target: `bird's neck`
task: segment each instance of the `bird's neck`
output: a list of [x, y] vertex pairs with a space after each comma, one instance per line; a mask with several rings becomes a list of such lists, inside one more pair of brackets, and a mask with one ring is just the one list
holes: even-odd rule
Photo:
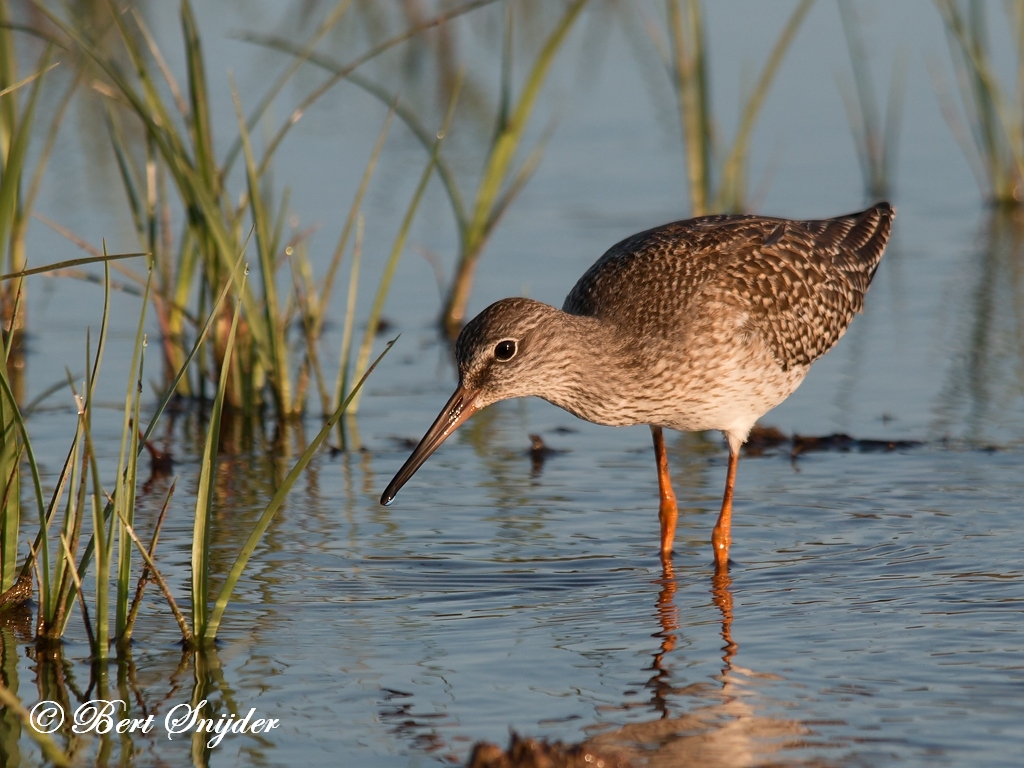
[[624, 404], [634, 399], [639, 354], [618, 333], [615, 327], [594, 317], [579, 316], [557, 311], [551, 335], [566, 342], [548, 355], [548, 363], [552, 368], [548, 384], [539, 396], [585, 420], [604, 425], [625, 425], [643, 422], [643, 418], [636, 418]]

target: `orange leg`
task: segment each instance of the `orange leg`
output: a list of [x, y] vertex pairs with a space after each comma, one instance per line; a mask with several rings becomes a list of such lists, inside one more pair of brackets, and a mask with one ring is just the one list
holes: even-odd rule
[[672, 487], [662, 429], [661, 427], [651, 425], [651, 430], [653, 438], [658, 474], [660, 497], [659, 518], [661, 529], [661, 557], [664, 562], [671, 556], [678, 514], [677, 502]]
[[712, 538], [715, 560], [716, 572], [726, 571], [728, 566], [729, 550], [731, 542], [731, 518], [733, 495], [739, 456], [738, 450], [734, 450], [730, 446], [730, 451], [725, 490], [721, 511], [717, 522], [713, 530]]

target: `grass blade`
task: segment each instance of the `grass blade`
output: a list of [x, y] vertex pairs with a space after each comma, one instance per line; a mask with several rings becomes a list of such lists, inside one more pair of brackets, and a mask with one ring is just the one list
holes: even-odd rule
[[[396, 268], [404, 249], [407, 237], [422, 197], [432, 173], [443, 142], [453, 118], [463, 78], [460, 76], [451, 96], [445, 117], [429, 160], [422, 173], [416, 189], [404, 216], [383, 273], [367, 319], [367, 325], [356, 363], [356, 377], [360, 377], [365, 369], [369, 359], [378, 325]], [[358, 409], [359, 397], [357, 393], [352, 402], [351, 412], [355, 413]]]
[[63, 261], [29, 269], [23, 269], [18, 271], [0, 275], [0, 281], [19, 278], [73, 268], [84, 265], [98, 263], [103, 263], [130, 258], [151, 255], [147, 252], [136, 252], [117, 254], [108, 254], [104, 252], [103, 255], [85, 257]]
[[256, 244], [263, 290], [263, 320], [269, 344], [268, 354], [271, 361], [269, 372], [272, 383], [271, 390], [276, 400], [277, 413], [283, 418], [294, 415], [288, 362], [286, 332], [287, 320], [281, 316], [277, 294], [276, 279], [276, 238], [272, 236], [273, 226], [260, 189], [260, 181], [238, 93], [232, 80], [231, 88], [244, 153], [250, 209], [256, 236]]
[[358, 280], [361, 261], [364, 223], [361, 214], [357, 222], [357, 228], [349, 279], [349, 289], [341, 343], [340, 360], [336, 387], [335, 408], [342, 402], [349, 387], [351, 348], [354, 326], [354, 321], [358, 288]]
[[719, 211], [739, 211], [743, 207], [745, 195], [745, 174], [744, 167], [753, 128], [777, 72], [798, 30], [815, 0], [801, 0], [790, 16], [775, 43], [742, 112], [741, 121], [728, 156], [723, 165], [716, 207]]
[[[212, 407], [204, 448], [197, 494], [192, 543], [191, 575], [192, 595], [193, 632], [195, 637], [203, 638], [207, 635], [208, 615], [208, 589], [210, 542], [213, 517], [213, 480], [216, 475], [217, 453], [222, 413], [241, 307], [239, 300], [236, 304], [229, 332], [216, 395]], [[242, 291], [247, 274], [247, 270], [242, 279]]]
[[212, 642], [215, 638], [225, 611], [234, 589], [257, 545], [293, 486], [312, 458], [329, 436], [331, 431], [348, 407], [350, 402], [360, 391], [366, 380], [397, 340], [396, 338], [390, 342], [364, 373], [349, 395], [332, 414], [287, 475], [270, 502], [261, 515], [235, 560], [216, 599], [213, 611], [202, 635], [197, 634], [197, 638], [204, 642]]
[[478, 187], [472, 214], [462, 235], [462, 247], [440, 321], [450, 336], [456, 334], [463, 321], [478, 260], [497, 220], [495, 209], [502, 187], [506, 184], [514, 158], [523, 138], [542, 86], [569, 32], [586, 4], [587, 0], [575, 0], [566, 10], [558, 24], [545, 41], [531, 67], [517, 102], [506, 120], [499, 115], [499, 129], [492, 145]]

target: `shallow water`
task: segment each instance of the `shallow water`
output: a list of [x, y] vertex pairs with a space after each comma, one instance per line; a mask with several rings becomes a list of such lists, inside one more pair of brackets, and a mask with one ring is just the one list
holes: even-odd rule
[[[195, 695], [227, 709], [281, 719], [280, 729], [265, 737], [232, 737], [204, 752], [185, 738], [133, 737], [134, 764], [417, 766], [464, 760], [477, 739], [505, 743], [509, 729], [649, 760], [649, 764], [1018, 765], [1024, 744], [1024, 474], [1024, 427], [1022, 227], [983, 210], [968, 168], [939, 114], [925, 61], [946, 55], [941, 27], [930, 4], [899, 3], [900, 23], [913, 30], [894, 237], [859, 319], [792, 398], [763, 420], [787, 433], [923, 441], [921, 446], [886, 452], [809, 452], [791, 459], [788, 444], [739, 463], [730, 579], [714, 581], [709, 540], [724, 483], [726, 454], [718, 435], [670, 435], [670, 458], [681, 514], [672, 571], [665, 573], [657, 556], [657, 489], [648, 429], [596, 428], [539, 401], [503, 403], [478, 415], [430, 459], [387, 510], [376, 499], [454, 386], [454, 374], [432, 325], [438, 305], [428, 264], [407, 253], [386, 312], [403, 336], [370, 381], [357, 423], [365, 451], [318, 457], [268, 531], [226, 615], [217, 654], [194, 661], [175, 646], [176, 628], [154, 592], [136, 631], [131, 668], [112, 665], [88, 695], [129, 699], [159, 716]], [[516, 292], [556, 303], [601, 251], [628, 233], [683, 215], [681, 166], [673, 119], [650, 94], [623, 35], [613, 33], [599, 67], [580, 76], [580, 48], [569, 48], [551, 89], [557, 98], [571, 94], [539, 172], [510, 211], [483, 260], [471, 309]], [[848, 66], [834, 7], [819, 4], [796, 39], [757, 131], [752, 172], [772, 179], [756, 210], [793, 216], [833, 215], [862, 206], [860, 180], [833, 74]], [[328, 106], [301, 124], [284, 173], [302, 217], [331, 222], [345, 208], [368, 150], [337, 153], [337, 133], [371, 143], [383, 114], [368, 101], [363, 115]], [[220, 557], [229, 558], [318, 421], [278, 436], [225, 428], [215, 543]], [[84, 324], [98, 324], [100, 302], [68, 301], [94, 289], [64, 282], [31, 294], [29, 395], [62, 377], [64, 364], [80, 359]], [[187, 411], [167, 421], [161, 439], [177, 458], [178, 489], [158, 554], [175, 593], [185, 595], [202, 433], [197, 415]], [[91, 686], [86, 644], [75, 627], [64, 649], [63, 684], [12, 623], [2, 630], [4, 678], [28, 705], [61, 692], [80, 700]], [[368, 286], [391, 242], [393, 223], [423, 164], [422, 151], [397, 132], [368, 214], [380, 242], [368, 246]], [[760, 62], [766, 47], [750, 3], [734, 2], [708, 10], [715, 70], [735, 93], [740, 53]], [[38, 451], [55, 472], [72, 427], [70, 405], [59, 400], [31, 420]], [[107, 365], [112, 402], [119, 399], [138, 306], [125, 297]], [[450, 221], [437, 189], [413, 233], [416, 243], [450, 254]], [[897, 36], [879, 3], [864, 3], [880, 72], [886, 76]], [[60, 204], [69, 191], [50, 186], [49, 205], [87, 230], [114, 216]], [[170, 482], [159, 477], [142, 492], [138, 520], [152, 522]], [[34, 745], [0, 738], [9, 765], [39, 763]], [[529, 457], [529, 433], [539, 433], [557, 453], [536, 468]], [[115, 456], [121, 417], [114, 410], [96, 426]], [[248, 52], [250, 68], [223, 61], [256, 81], [274, 60]], [[211, 29], [260, 26], [259, 18], [209, 17]], [[327, 256], [337, 225], [317, 243]]]

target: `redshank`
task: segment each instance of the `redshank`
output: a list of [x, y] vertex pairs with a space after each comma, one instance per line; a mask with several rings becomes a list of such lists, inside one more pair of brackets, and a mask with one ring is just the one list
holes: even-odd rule
[[588, 421], [610, 426], [649, 424], [653, 435], [660, 491], [661, 555], [666, 561], [671, 555], [677, 516], [662, 428], [690, 431], [722, 430], [728, 442], [729, 456], [724, 499], [711, 539], [717, 568], [728, 568], [732, 503], [740, 448], [758, 418], [787, 398], [803, 380], [813, 362], [834, 346], [863, 305], [863, 299], [885, 249], [895, 211], [884, 201], [864, 211], [825, 220], [799, 221], [748, 215], [712, 215], [671, 223], [633, 235], [612, 247], [578, 280], [560, 309], [524, 298], [507, 298], [490, 305], [465, 326], [456, 343], [459, 387], [380, 497], [386, 506], [435, 449], [475, 412], [496, 401], [536, 395]]

